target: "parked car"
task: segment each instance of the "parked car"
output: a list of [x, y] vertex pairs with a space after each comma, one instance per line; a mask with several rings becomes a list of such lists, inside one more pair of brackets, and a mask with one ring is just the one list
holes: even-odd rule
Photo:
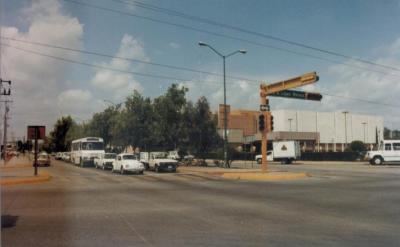
[[70, 162], [70, 153], [68, 152], [63, 152], [62, 155], [62, 160], [68, 162]]
[[381, 165], [385, 163], [396, 162], [400, 162], [400, 140], [384, 140], [382, 141], [381, 141], [377, 149], [378, 150], [368, 151], [366, 155], [366, 156], [370, 163], [370, 164], [375, 165]]
[[38, 154], [37, 161], [37, 165], [40, 166], [50, 166], [51, 161], [50, 160], [50, 156], [49, 154], [45, 152], [42, 152]]
[[104, 170], [107, 169], [112, 169], [113, 165], [114, 160], [115, 161], [117, 154], [113, 153], [106, 153], [102, 155], [101, 154], [100, 158], [94, 158], [94, 164], [96, 168], [100, 168]]
[[[300, 145], [298, 142], [294, 141], [274, 141], [273, 144], [273, 150], [267, 152], [267, 161], [279, 161], [283, 164], [289, 164], [301, 157]], [[262, 160], [262, 156], [258, 154], [255, 158], [255, 159], [259, 165], [260, 164]]]
[[165, 171], [176, 172], [177, 166], [178, 166], [178, 162], [176, 160], [170, 159], [167, 158], [168, 154], [164, 152], [151, 152], [149, 155], [148, 165], [150, 169], [152, 169], [156, 172]]
[[120, 174], [130, 173], [130, 172], [134, 173], [143, 174], [143, 173], [145, 169], [144, 165], [138, 160], [137, 161], [137, 156], [127, 153], [122, 153], [118, 155], [117, 155], [115, 160], [113, 162], [112, 168], [112, 172], [116, 171], [122, 173]]
[[61, 160], [62, 158], [62, 154], [64, 153], [60, 152], [57, 152], [55, 156], [56, 161], [57, 160]]

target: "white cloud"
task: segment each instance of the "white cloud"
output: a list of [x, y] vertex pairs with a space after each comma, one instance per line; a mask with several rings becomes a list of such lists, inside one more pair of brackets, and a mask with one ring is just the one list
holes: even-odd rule
[[82, 119], [92, 115], [97, 110], [97, 106], [102, 102], [99, 100], [94, 98], [91, 92], [87, 90], [75, 89], [70, 89], [60, 93], [57, 98], [57, 104], [60, 110], [65, 114], [74, 115], [72, 116], [77, 116]]
[[[134, 78], [133, 74], [123, 73], [118, 72], [105, 69], [99, 69], [93, 77], [91, 82], [93, 86], [104, 90], [110, 92], [113, 98], [118, 98], [125, 97], [135, 89], [139, 91], [143, 91], [143, 87]], [[149, 59], [146, 55], [142, 44], [131, 36], [127, 34], [125, 34], [121, 41], [121, 44], [116, 56], [125, 58], [136, 59], [145, 61], [149, 61]], [[114, 58], [116, 59], [111, 59], [111, 62], [98, 64], [104, 67], [109, 67], [113, 69], [119, 70], [130, 71], [137, 70], [141, 69], [140, 65], [135, 64], [128, 60], [123, 60]]]
[[[3, 61], [2, 77], [8, 79], [12, 80], [12, 97], [14, 102], [11, 109], [12, 119], [12, 126], [19, 136], [24, 135], [26, 126], [30, 124], [45, 124], [51, 128], [55, 119], [61, 112], [54, 104], [57, 99], [58, 92], [62, 90], [64, 85], [65, 79], [68, 75], [69, 71], [69, 65], [58, 61], [17, 50], [3, 45], [2, 50]], [[68, 15], [63, 12], [61, 4], [55, 0], [39, 0], [33, 2], [30, 6], [22, 10], [22, 17], [27, 23], [27, 30], [23, 31], [16, 27], [2, 27], [2, 35], [8, 37], [30, 41], [34, 41], [71, 47], [72, 48], [80, 48], [82, 45], [83, 25], [74, 17]], [[41, 47], [10, 41], [4, 41], [4, 43], [30, 50], [56, 56], [64, 57], [68, 59], [75, 59], [78, 55], [65, 51]]]

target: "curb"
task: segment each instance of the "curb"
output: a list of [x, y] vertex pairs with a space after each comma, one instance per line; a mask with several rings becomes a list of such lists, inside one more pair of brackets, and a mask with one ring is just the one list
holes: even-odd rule
[[33, 165], [5, 165], [7, 166], [2, 166], [1, 165], [0, 170], [5, 169], [18, 169], [31, 167], [32, 169]]
[[305, 178], [310, 177], [312, 176], [306, 173], [285, 173], [287, 174], [282, 173], [278, 174], [270, 173], [253, 173], [247, 172], [249, 173], [224, 173], [220, 176], [227, 179], [246, 180], [267, 181], [288, 180], [292, 180]]
[[51, 180], [51, 176], [50, 174], [46, 172], [42, 172], [36, 177], [21, 178], [11, 179], [1, 179], [0, 181], [0, 185], [5, 186], [15, 185], [24, 184], [29, 184], [40, 183], [45, 182]]

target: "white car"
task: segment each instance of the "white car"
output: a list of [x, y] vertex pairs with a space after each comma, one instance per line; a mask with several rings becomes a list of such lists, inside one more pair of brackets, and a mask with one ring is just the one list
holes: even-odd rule
[[117, 155], [114, 153], [106, 153], [102, 155], [101, 154], [99, 158], [94, 158], [94, 164], [96, 168], [100, 168], [104, 170], [106, 169], [110, 169], [113, 167], [113, 163], [115, 160]]
[[143, 164], [139, 161], [137, 160], [135, 155], [127, 153], [122, 153], [118, 155], [117, 156], [116, 158], [113, 162], [112, 168], [112, 172], [116, 171], [121, 173], [122, 174], [128, 173], [130, 172], [134, 173], [143, 174], [144, 169], [145, 169]]

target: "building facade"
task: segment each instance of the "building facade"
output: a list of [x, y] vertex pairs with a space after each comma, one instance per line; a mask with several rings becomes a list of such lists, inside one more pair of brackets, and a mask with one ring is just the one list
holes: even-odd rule
[[[379, 116], [356, 114], [349, 112], [322, 112], [308, 111], [286, 110], [276, 110], [271, 112], [274, 118], [274, 131], [268, 135], [268, 140], [294, 140], [299, 141], [302, 147], [303, 151], [343, 151], [350, 142], [354, 141], [361, 141], [366, 144], [367, 148], [371, 148], [383, 139], [383, 118]], [[228, 140], [231, 145], [239, 145], [243, 144], [256, 143], [261, 140], [261, 135], [258, 130], [258, 111], [240, 110], [231, 111], [228, 105], [227, 117]], [[218, 125], [219, 133], [223, 136], [223, 105], [220, 105], [218, 113]]]

